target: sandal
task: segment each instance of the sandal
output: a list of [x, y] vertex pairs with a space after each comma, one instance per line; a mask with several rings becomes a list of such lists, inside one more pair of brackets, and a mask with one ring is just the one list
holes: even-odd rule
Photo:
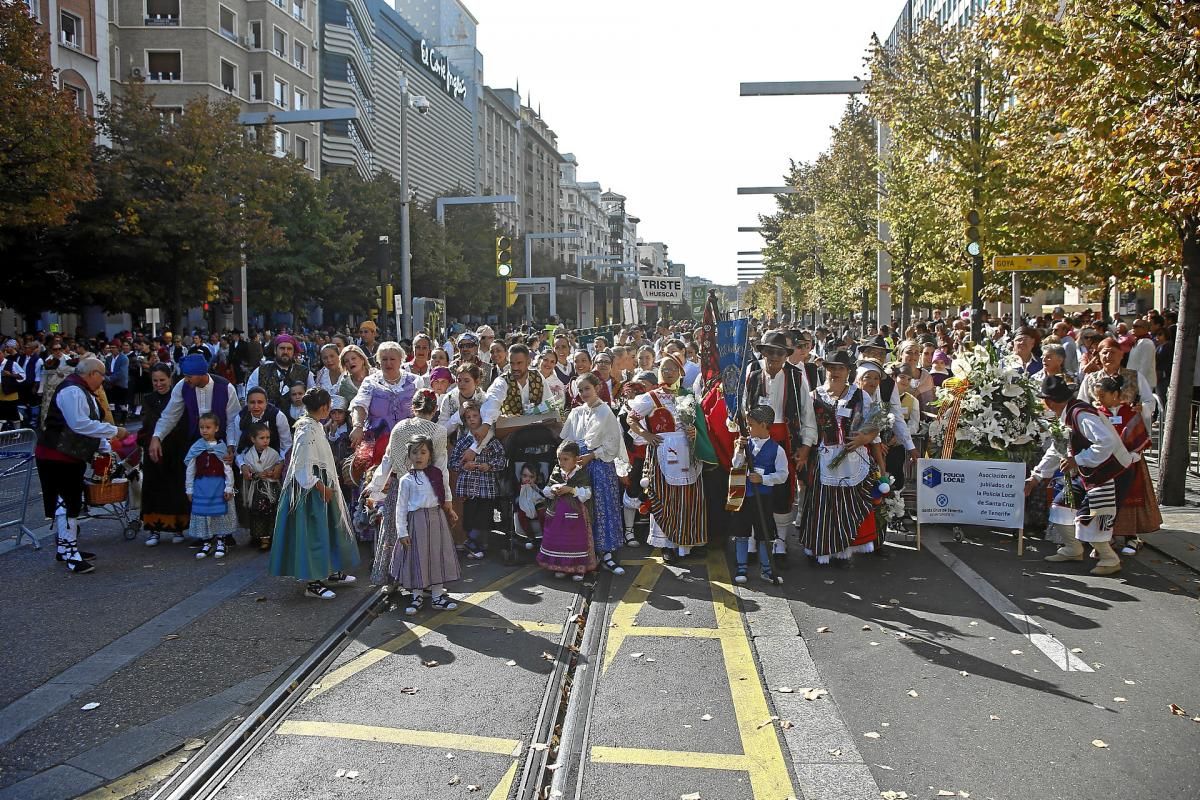
[[458, 608], [457, 603], [450, 597], [448, 593], [443, 593], [432, 599], [431, 608], [439, 610], [454, 610]]
[[428, 599], [425, 593], [414, 593], [409, 604], [405, 609], [405, 615], [412, 616], [420, 612], [424, 607]]
[[631, 547], [637, 547], [642, 544], [636, 535], [633, 528], [629, 528], [624, 531], [625, 541], [625, 545]]
[[318, 581], [308, 583], [305, 592], [305, 596], [312, 598], [326, 600], [330, 600], [335, 598], [336, 594], [322, 583]]
[[615, 575], [625, 575], [625, 570], [612, 558], [611, 553], [602, 559], [600, 563], [605, 570]]
[[353, 583], [357, 580], [356, 576], [346, 574], [345, 572], [339, 571], [330, 574], [327, 579], [329, 582], [334, 583], [349, 584]]

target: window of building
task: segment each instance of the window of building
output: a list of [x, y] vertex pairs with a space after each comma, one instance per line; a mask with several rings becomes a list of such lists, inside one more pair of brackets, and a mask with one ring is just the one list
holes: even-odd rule
[[178, 106], [161, 106], [157, 108], [160, 118], [161, 125], [174, 125], [179, 121], [183, 114], [183, 108]]
[[144, 21], [147, 26], [178, 26], [180, 22], [180, 0], [145, 0], [145, 10]]
[[307, 47], [299, 41], [293, 40], [293, 64], [298, 68], [307, 72], [308, 61], [307, 56]]
[[235, 95], [238, 93], [238, 73], [236, 65], [228, 61], [221, 59], [220, 63], [221, 67], [221, 86], [225, 91]]
[[263, 40], [262, 31], [262, 20], [253, 20], [248, 23], [247, 44], [250, 49], [257, 50], [262, 49]]
[[288, 38], [287, 33], [277, 27], [273, 27], [273, 50], [280, 58], [288, 59]]
[[291, 6], [292, 10], [292, 14], [295, 19], [303, 22], [306, 18], [306, 4], [305, 0], [292, 0]]
[[236, 42], [238, 39], [238, 34], [237, 17], [236, 13], [224, 5], [219, 5], [219, 31], [221, 35]]
[[39, 19], [38, 4], [35, 0], [24, 0], [24, 4], [26, 5], [27, 11], [30, 16], [35, 19]]
[[181, 63], [182, 59], [180, 51], [146, 51], [146, 80], [159, 82], [166, 81], [181, 81]]
[[77, 50], [82, 50], [83, 34], [83, 23], [81, 18], [63, 10], [60, 14], [60, 40], [62, 44]]
[[263, 92], [263, 72], [250, 72], [250, 94], [249, 99], [253, 101], [261, 101], [264, 99]]
[[275, 145], [275, 155], [281, 157], [288, 154], [288, 143], [289, 135], [287, 131], [278, 128], [274, 131]]
[[303, 137], [295, 136], [295, 156], [306, 166], [308, 166], [309, 160], [309, 141]]
[[293, 93], [293, 110], [301, 110], [309, 108], [308, 104], [307, 93], [298, 88], [294, 88]]
[[86, 91], [82, 88], [68, 84], [64, 84], [64, 88], [71, 94], [73, 104], [78, 112], [85, 115], [87, 110], [86, 103]]
[[273, 93], [272, 102], [279, 107], [284, 109], [288, 108], [288, 83], [276, 77], [273, 81]]

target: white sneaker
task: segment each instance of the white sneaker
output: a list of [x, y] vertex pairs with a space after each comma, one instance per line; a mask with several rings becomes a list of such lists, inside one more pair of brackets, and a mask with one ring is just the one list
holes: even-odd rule
[[585, 576], [582, 574], [574, 574], [571, 579], [576, 582], [583, 582]]
[[160, 541], [160, 535], [157, 533], [151, 533], [147, 538], [145, 542], [145, 546], [150, 547], [155, 547], [159, 545]]

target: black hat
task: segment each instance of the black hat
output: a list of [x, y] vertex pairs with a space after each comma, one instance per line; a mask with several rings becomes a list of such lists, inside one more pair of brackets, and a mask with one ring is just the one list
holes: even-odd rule
[[846, 351], [836, 351], [826, 357], [823, 361], [824, 367], [835, 366], [843, 366], [849, 369], [854, 368], [855, 364], [853, 357]]
[[1038, 393], [1040, 398], [1058, 402], [1065, 402], [1070, 400], [1074, 396], [1074, 392], [1062, 375], [1050, 375], [1045, 377]]
[[886, 340], [881, 334], [867, 338], [858, 344], [858, 349], [867, 348], [876, 348], [886, 350], [890, 349]]
[[772, 348], [781, 350], [788, 354], [792, 349], [785, 333], [778, 330], [772, 330], [766, 332], [756, 346], [759, 351], [765, 348]]

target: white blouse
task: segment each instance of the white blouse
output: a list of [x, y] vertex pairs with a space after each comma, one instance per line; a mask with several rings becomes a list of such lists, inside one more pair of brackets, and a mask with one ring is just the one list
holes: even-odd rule
[[594, 408], [584, 404], [572, 409], [564, 424], [560, 436], [565, 441], [573, 441], [583, 445], [601, 461], [627, 463], [628, 459], [620, 424], [615, 414], [607, 404], [601, 402]]
[[416, 510], [437, 508], [439, 505], [437, 496], [424, 473], [409, 473], [401, 477], [395, 517], [397, 535], [399, 539], [409, 538], [408, 521], [408, 514]]

